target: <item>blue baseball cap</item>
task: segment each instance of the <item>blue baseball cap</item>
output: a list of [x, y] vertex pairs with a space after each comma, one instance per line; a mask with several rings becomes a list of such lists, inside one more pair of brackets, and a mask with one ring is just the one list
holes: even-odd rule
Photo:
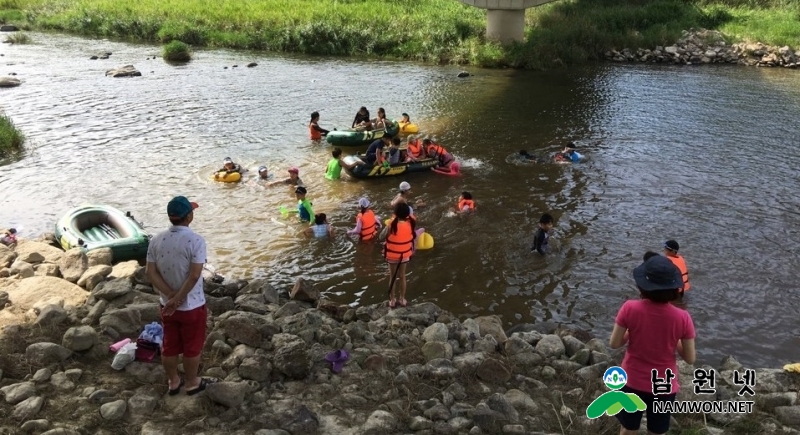
[[190, 202], [186, 197], [182, 196], [176, 196], [168, 203], [167, 208], [167, 213], [170, 218], [175, 218], [182, 219], [189, 215], [193, 210], [200, 206], [195, 202]]

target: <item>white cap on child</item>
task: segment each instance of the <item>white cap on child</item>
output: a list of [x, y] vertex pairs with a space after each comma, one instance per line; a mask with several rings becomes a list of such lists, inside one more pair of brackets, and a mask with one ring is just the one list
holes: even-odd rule
[[370, 206], [370, 202], [366, 197], [362, 197], [359, 201], [359, 207], [364, 208], [366, 208]]
[[401, 182], [399, 186], [399, 190], [402, 192], [408, 191], [412, 188], [411, 187], [409, 183], [404, 181], [405, 182]]

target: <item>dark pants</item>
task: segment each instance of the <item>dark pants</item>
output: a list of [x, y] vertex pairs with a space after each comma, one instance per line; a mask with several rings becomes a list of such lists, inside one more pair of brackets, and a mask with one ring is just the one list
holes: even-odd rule
[[[623, 392], [636, 394], [647, 406], [647, 430], [655, 434], [664, 434], [668, 432], [670, 424], [670, 413], [653, 413], [653, 403], [656, 397], [650, 392], [644, 392], [632, 389], [626, 386], [622, 388]], [[639, 430], [642, 417], [644, 412], [640, 411], [633, 413], [629, 413], [623, 410], [615, 416], [625, 429], [630, 430]], [[675, 401], [676, 394], [658, 395], [658, 401]]]

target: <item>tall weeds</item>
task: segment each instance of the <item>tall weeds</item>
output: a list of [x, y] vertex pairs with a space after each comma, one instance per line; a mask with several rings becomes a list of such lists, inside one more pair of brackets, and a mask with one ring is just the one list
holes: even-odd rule
[[510, 47], [501, 47], [485, 38], [486, 15], [484, 10], [464, 5], [455, 0], [75, 0], [0, 0], [0, 16], [24, 16], [28, 24], [36, 28], [58, 30], [93, 36], [159, 42], [178, 40], [194, 46], [241, 48], [323, 55], [376, 56], [434, 62], [471, 63], [487, 66], [509, 66], [527, 68], [543, 68], [580, 63], [600, 58], [608, 49], [625, 47], [632, 48], [667, 45], [675, 41], [683, 30], [695, 27], [718, 29], [737, 39], [746, 39], [772, 44], [800, 46], [800, 3], [796, 0], [561, 0], [526, 11], [527, 31], [526, 42]]
[[16, 127], [10, 118], [4, 114], [0, 113], [0, 157], [22, 150], [25, 138], [24, 134], [19, 130]]

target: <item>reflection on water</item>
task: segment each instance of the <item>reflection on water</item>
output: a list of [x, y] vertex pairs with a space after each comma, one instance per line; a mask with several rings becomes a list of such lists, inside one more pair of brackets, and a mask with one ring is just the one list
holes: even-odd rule
[[[400, 178], [330, 182], [322, 177], [331, 148], [306, 140], [308, 113], [319, 109], [323, 128], [346, 127], [359, 106], [384, 107], [391, 118], [408, 111], [426, 134], [432, 134], [463, 162], [461, 178], [415, 173], [408, 177], [415, 198], [428, 204], [416, 210], [421, 224], [435, 237], [435, 249], [418, 252], [409, 269], [409, 294], [412, 302], [433, 301], [461, 315], [501, 314], [506, 322], [567, 322], [607, 337], [621, 302], [637, 296], [630, 274], [646, 250], [657, 250], [668, 237], [680, 241], [693, 282], [686, 306], [695, 319], [701, 360], [714, 362], [729, 352], [750, 366], [781, 364], [798, 358], [796, 271], [798, 163], [794, 128], [800, 111], [800, 76], [793, 72], [747, 68], [615, 66], [554, 73], [478, 70], [470, 79], [455, 79], [456, 70], [403, 63], [268, 56], [245, 52], [203, 51], [188, 65], [176, 67], [148, 59], [158, 48], [35, 34], [36, 46], [4, 46], [0, 76], [15, 71], [25, 84], [0, 91], [0, 104], [28, 135], [35, 148], [21, 161], [10, 163], [0, 175], [0, 225], [20, 225], [27, 236], [48, 230], [68, 208], [86, 202], [107, 203], [132, 212], [154, 233], [167, 225], [163, 209], [170, 196], [183, 193], [201, 204], [193, 226], [208, 239], [211, 263], [228, 276], [268, 277], [278, 285], [288, 285], [299, 275], [311, 279], [339, 303], [366, 304], [384, 300], [388, 284], [380, 246], [356, 244], [343, 233], [354, 224], [358, 197], [369, 196], [379, 217], [386, 218]], [[302, 236], [302, 226], [279, 215], [279, 206], [295, 207], [291, 188], [214, 183], [209, 176], [227, 155], [251, 170], [265, 163], [279, 180], [289, 166], [298, 166], [316, 212], [325, 212], [339, 233], [332, 241]], [[513, 158], [520, 148], [547, 157], [570, 140], [576, 140], [589, 161], [574, 165], [520, 163]], [[528, 252], [537, 220], [546, 211], [557, 217], [550, 254], [545, 258]], [[468, 217], [450, 212], [464, 189], [473, 193], [479, 210]], [[131, 62], [144, 73], [140, 78], [113, 79], [102, 76], [106, 69]], [[103, 50], [113, 51], [110, 61], [88, 60], [90, 54]], [[251, 61], [259, 63], [255, 68], [240, 67]]]

